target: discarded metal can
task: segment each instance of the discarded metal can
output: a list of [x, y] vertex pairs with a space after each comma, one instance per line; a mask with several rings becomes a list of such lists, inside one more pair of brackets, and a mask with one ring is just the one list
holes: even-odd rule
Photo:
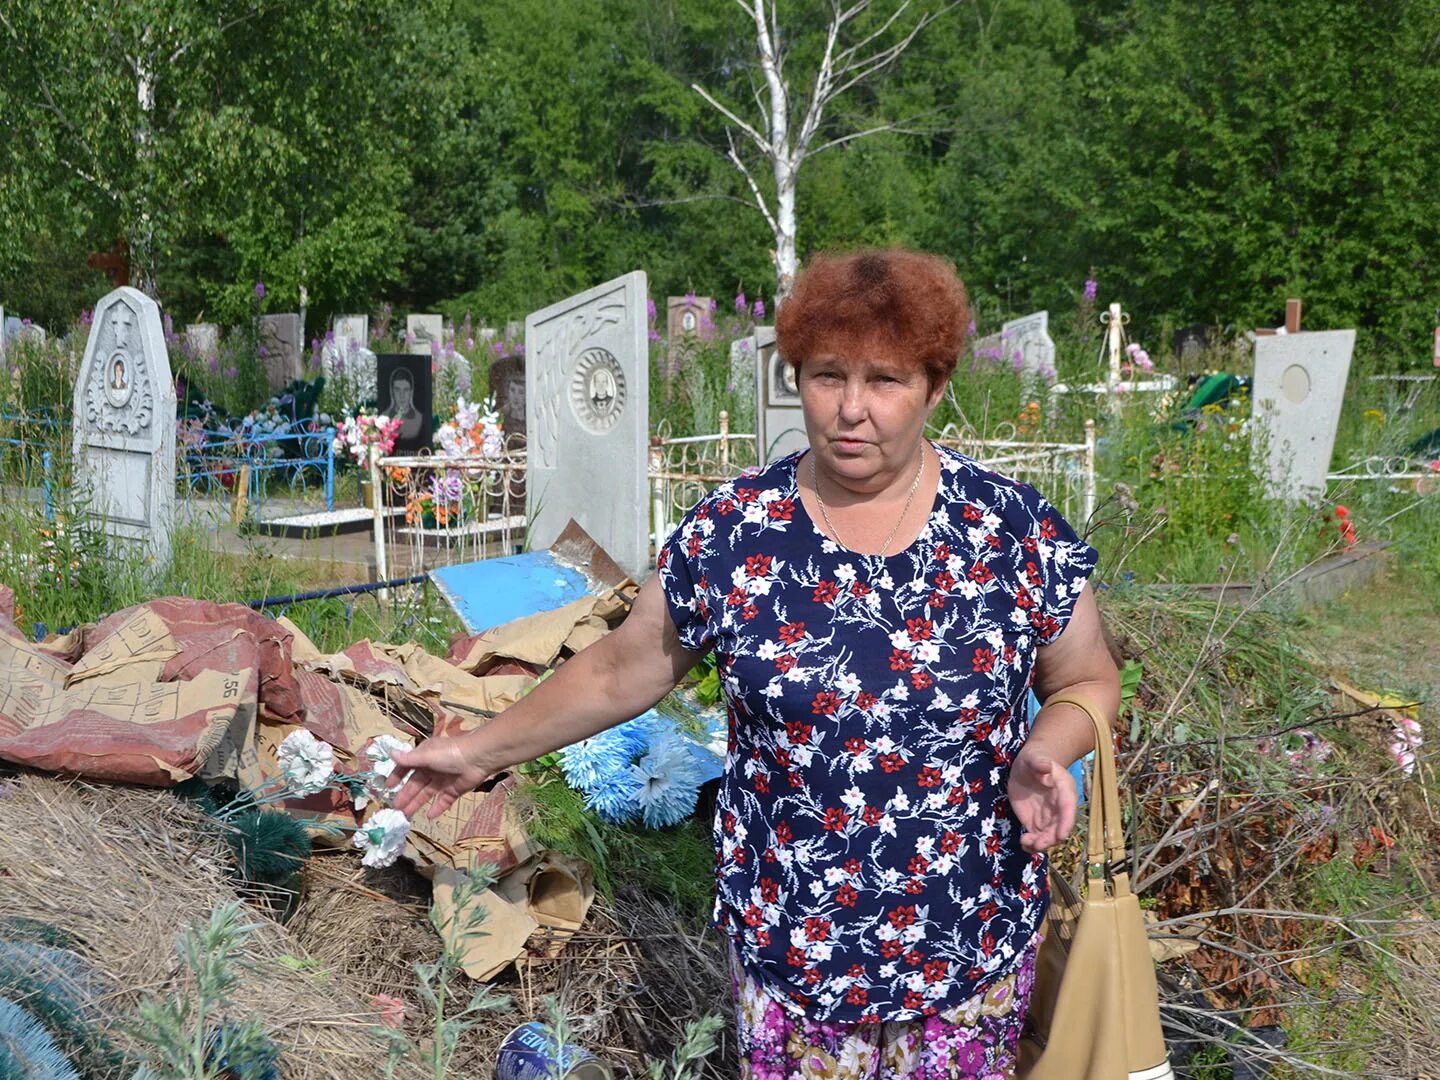
[[504, 1039], [498, 1051], [495, 1070], [496, 1080], [613, 1080], [613, 1074], [608, 1067], [586, 1049], [575, 1044], [557, 1045], [552, 1032], [540, 1022], [531, 1022], [515, 1027]]

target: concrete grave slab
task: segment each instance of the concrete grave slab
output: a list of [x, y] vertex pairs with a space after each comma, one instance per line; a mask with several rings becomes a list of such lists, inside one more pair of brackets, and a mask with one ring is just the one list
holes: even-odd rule
[[1272, 496], [1294, 501], [1312, 499], [1324, 492], [1356, 336], [1354, 329], [1257, 336], [1255, 342], [1252, 399], [1254, 403], [1253, 448], [1258, 471]]
[[262, 350], [260, 360], [266, 373], [268, 385], [273, 392], [302, 376], [303, 329], [298, 312], [260, 316], [259, 343]]

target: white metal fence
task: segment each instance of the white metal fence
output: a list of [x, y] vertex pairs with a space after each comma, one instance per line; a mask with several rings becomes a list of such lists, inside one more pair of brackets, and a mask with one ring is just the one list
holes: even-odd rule
[[[372, 468], [372, 507], [377, 507], [374, 530], [377, 568], [381, 578], [418, 574], [433, 566], [516, 552], [526, 539], [525, 488], [526, 455], [522, 440], [514, 439], [498, 457], [423, 455], [379, 458]], [[658, 548], [685, 514], [709, 489], [757, 465], [755, 434], [730, 432], [728, 414], [721, 412], [717, 434], [669, 438], [663, 431], [651, 440], [649, 463], [651, 540]], [[1084, 444], [1031, 442], [1020, 439], [982, 440], [951, 426], [932, 436], [937, 443], [954, 448], [989, 468], [1037, 487], [1079, 529], [1092, 516], [1096, 501], [1094, 424], [1087, 420]]]

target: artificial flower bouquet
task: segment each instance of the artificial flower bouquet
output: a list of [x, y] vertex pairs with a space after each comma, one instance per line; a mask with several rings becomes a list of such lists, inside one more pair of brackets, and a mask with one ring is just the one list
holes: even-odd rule
[[367, 465], [372, 454], [376, 456], [385, 456], [393, 450], [402, 422], [398, 419], [392, 419], [383, 414], [372, 415], [362, 409], [359, 413], [345, 418], [338, 427], [334, 442], [334, 449], [337, 454], [348, 454], [361, 466]]
[[436, 431], [433, 439], [439, 448], [438, 457], [482, 456], [491, 460], [500, 458], [504, 449], [504, 439], [501, 419], [492, 396], [481, 402], [467, 402], [463, 396], [457, 399], [453, 416]]

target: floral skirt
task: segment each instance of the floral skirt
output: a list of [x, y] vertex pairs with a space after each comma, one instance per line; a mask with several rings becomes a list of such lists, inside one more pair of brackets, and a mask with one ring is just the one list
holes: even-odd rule
[[1018, 969], [962, 1004], [933, 1017], [900, 1022], [827, 1023], [798, 1018], [765, 992], [740, 964], [732, 947], [731, 968], [736, 997], [739, 1056], [743, 1080], [1012, 1080], [1015, 1074], [1017, 1047], [1035, 977], [1036, 954], [1041, 936], [1035, 935]]

